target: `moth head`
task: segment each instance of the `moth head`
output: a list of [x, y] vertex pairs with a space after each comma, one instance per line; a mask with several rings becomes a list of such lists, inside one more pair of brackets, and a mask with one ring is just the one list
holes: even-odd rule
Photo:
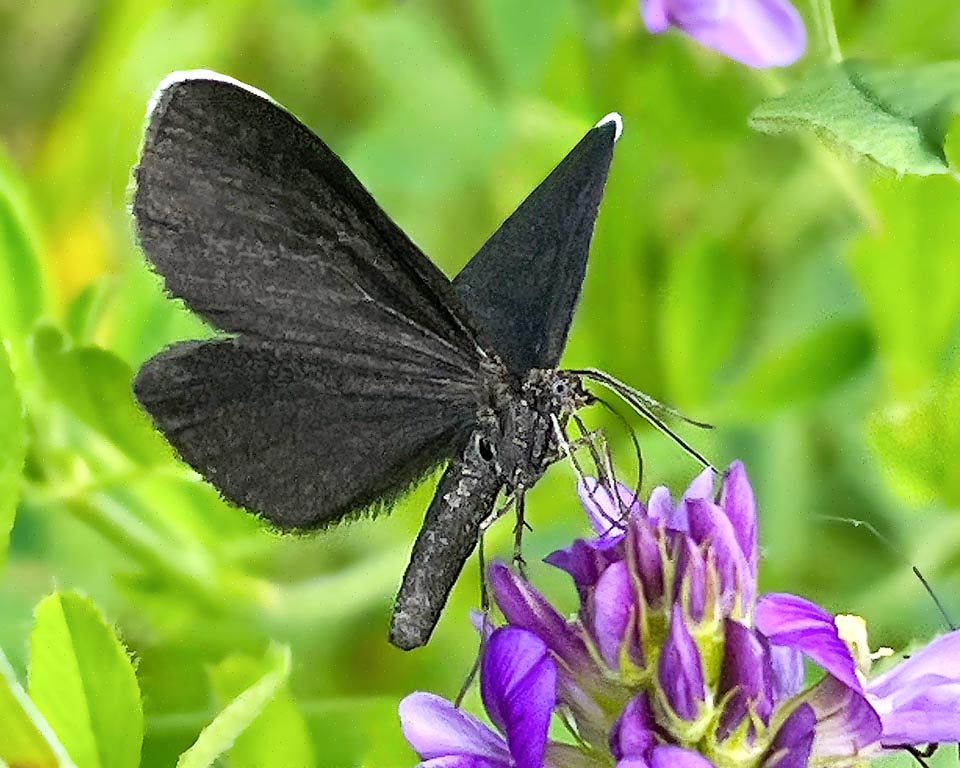
[[578, 375], [563, 371], [556, 371], [550, 384], [550, 390], [553, 407], [560, 413], [572, 413], [593, 402], [593, 396], [586, 390], [582, 378]]

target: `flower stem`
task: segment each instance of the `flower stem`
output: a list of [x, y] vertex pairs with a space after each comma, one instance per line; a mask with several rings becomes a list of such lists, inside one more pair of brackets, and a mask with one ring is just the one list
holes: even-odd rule
[[817, 0], [819, 7], [822, 23], [822, 27], [826, 42], [830, 55], [830, 59], [835, 63], [839, 63], [843, 61], [843, 57], [839, 42], [831, 0]]

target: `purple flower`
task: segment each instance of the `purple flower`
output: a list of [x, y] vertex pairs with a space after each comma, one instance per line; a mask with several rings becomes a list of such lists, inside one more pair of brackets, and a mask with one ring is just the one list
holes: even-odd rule
[[[960, 742], [960, 631], [954, 631], [937, 639], [888, 671], [874, 678], [868, 678], [870, 658], [866, 659], [866, 669], [859, 668], [852, 648], [866, 648], [865, 628], [862, 622], [842, 622], [815, 604], [793, 595], [773, 594], [762, 597], [756, 611], [757, 626], [772, 645], [800, 651], [828, 671], [828, 676], [810, 691], [807, 698], [819, 718], [814, 753], [838, 758], [876, 754], [883, 749], [927, 744]], [[840, 626], [855, 628], [856, 636], [844, 637]]]
[[643, 20], [651, 33], [662, 33], [672, 26], [679, 29], [702, 44], [730, 58], [754, 68], [787, 66], [798, 60], [806, 49], [806, 31], [801, 16], [788, 0], [641, 0]]
[[404, 735], [423, 760], [422, 768], [542, 768], [547, 741], [547, 731], [556, 700], [556, 666], [544, 643], [532, 633], [519, 629], [506, 627], [495, 630], [489, 638], [481, 669], [481, 689], [484, 705], [499, 734], [443, 698], [422, 691], [409, 695], [400, 703], [399, 714]]
[[[872, 661], [862, 619], [834, 615], [802, 597], [782, 593], [757, 596], [757, 505], [744, 468], [738, 461], [724, 474], [718, 490], [715, 472], [703, 471], [676, 503], [667, 488], [655, 488], [645, 506], [624, 486], [607, 489], [589, 479], [579, 485], [580, 496], [596, 535], [551, 554], [546, 560], [572, 577], [581, 604], [572, 620], [562, 616], [539, 591], [502, 563], [493, 563], [489, 573], [494, 596], [509, 626], [492, 631], [482, 667], [480, 692], [496, 732], [436, 696], [415, 693], [400, 706], [404, 732], [429, 768], [709, 768], [738, 764], [750, 768], [809, 768], [812, 764], [844, 768], [907, 746], [960, 741], [960, 631], [943, 636], [879, 676], [871, 676]], [[547, 730], [553, 709], [559, 708], [575, 735], [574, 743], [548, 743]], [[805, 680], [804, 659], [823, 670], [811, 684]]]

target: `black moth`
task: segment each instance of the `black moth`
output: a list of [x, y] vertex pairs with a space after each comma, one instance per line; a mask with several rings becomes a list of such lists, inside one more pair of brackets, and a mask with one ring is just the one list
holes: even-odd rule
[[443, 462], [448, 463], [417, 539], [395, 604], [390, 641], [405, 650], [426, 644], [453, 585], [502, 491], [518, 500], [561, 454], [557, 426], [590, 400], [577, 373], [556, 370], [584, 277], [590, 241], [620, 126], [619, 116], [611, 114], [591, 130], [492, 236], [452, 282], [396, 226], [346, 166], [314, 133], [266, 96], [213, 72], [171, 75], [154, 96], [136, 181], [133, 207], [140, 244], [165, 282], [167, 291], [226, 334], [218, 339], [174, 344], [147, 362], [136, 377], [135, 395], [181, 456], [232, 502], [256, 512], [284, 530], [318, 528], [396, 496]]

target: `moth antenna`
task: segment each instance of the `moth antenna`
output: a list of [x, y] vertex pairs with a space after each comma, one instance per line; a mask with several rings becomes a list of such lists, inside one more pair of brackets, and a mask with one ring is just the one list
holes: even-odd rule
[[575, 370], [569, 372], [592, 378], [608, 386], [619, 394], [628, 393], [641, 402], [652, 412], [675, 418], [702, 429], [713, 430], [714, 426], [706, 422], [699, 421], [687, 416], [678, 410], [629, 385], [610, 374], [595, 368]]
[[[575, 375], [579, 375], [602, 384], [616, 393], [642, 417], [658, 430], [672, 439], [687, 453], [704, 467], [717, 471], [715, 467], [698, 451], [683, 438], [666, 424], [653, 410], [650, 403], [655, 403], [657, 409], [669, 414], [672, 409], [668, 409], [657, 401], [630, 387], [614, 377], [598, 369], [588, 368], [567, 371]], [[682, 419], [696, 426], [712, 428], [704, 423], [694, 421], [680, 415]]]
[[615, 416], [619, 422], [623, 425], [632, 442], [634, 447], [637, 465], [637, 478], [634, 493], [634, 499], [639, 500], [642, 486], [643, 470], [643, 463], [642, 452], [636, 432], [626, 418], [607, 401], [597, 396], [593, 396], [595, 401], [599, 403]]
[[934, 603], [948, 628], [953, 631], [958, 628], [951, 619], [943, 604], [936, 594], [928, 581], [917, 566], [910, 562], [909, 558], [888, 537], [883, 534], [870, 522], [854, 518], [824, 515], [817, 515], [818, 518], [827, 522], [833, 522], [847, 524], [857, 528], [863, 527], [873, 535], [898, 558], [908, 565]]

